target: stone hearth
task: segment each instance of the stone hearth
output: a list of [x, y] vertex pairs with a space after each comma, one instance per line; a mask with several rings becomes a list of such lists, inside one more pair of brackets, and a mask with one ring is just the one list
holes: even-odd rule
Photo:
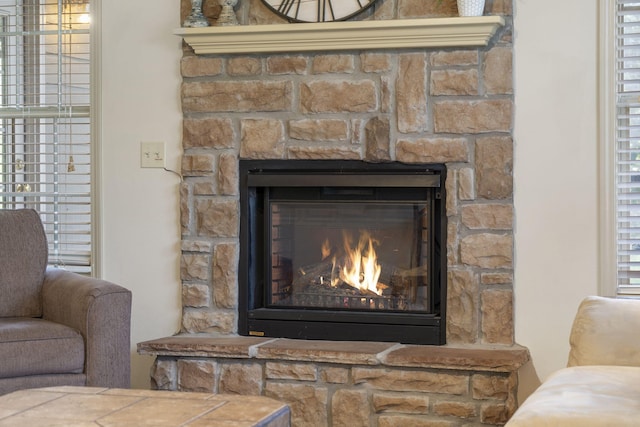
[[[142, 344], [139, 352], [158, 356], [152, 375], [155, 388], [261, 394], [292, 402], [294, 425], [460, 426], [504, 423], [515, 408], [516, 371], [527, 359], [527, 351], [515, 345], [513, 335], [513, 187], [512, 4], [511, 0], [487, 0], [484, 13], [503, 16], [505, 23], [485, 48], [410, 49], [279, 54], [197, 55], [185, 44], [182, 64], [183, 149], [181, 200], [182, 257], [181, 268], [183, 317], [181, 335]], [[357, 159], [371, 162], [444, 163], [447, 168], [447, 345], [443, 347], [406, 346], [390, 343], [344, 343], [259, 339], [236, 336], [239, 202], [238, 197], [238, 159]], [[456, 1], [379, 0], [362, 18], [379, 20], [455, 16]], [[242, 24], [282, 23], [257, 0], [247, 0], [237, 9]], [[216, 0], [206, 0], [205, 14], [214, 20], [220, 10]], [[320, 418], [315, 420], [300, 401], [303, 396], [310, 398]], [[189, 13], [190, 1], [182, 0], [182, 19]]]
[[327, 426], [443, 426], [500, 425], [505, 423], [516, 408], [517, 371], [529, 358], [528, 350], [518, 346], [504, 348], [484, 346], [471, 347], [402, 345], [393, 343], [314, 341], [244, 337], [213, 338], [188, 336], [177, 336], [138, 344], [139, 352], [158, 356], [152, 374], [152, 387], [157, 389], [211, 392], [268, 396], [287, 402], [292, 410], [292, 426]]

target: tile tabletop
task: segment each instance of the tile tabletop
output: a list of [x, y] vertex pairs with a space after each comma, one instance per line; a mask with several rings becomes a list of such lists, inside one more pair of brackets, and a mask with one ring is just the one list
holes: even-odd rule
[[91, 387], [50, 387], [17, 391], [0, 397], [0, 427], [23, 426], [107, 427], [112, 426], [180, 426], [199, 427], [210, 426], [233, 427], [290, 427], [290, 411], [287, 404], [265, 397], [145, 390], [97, 388]]

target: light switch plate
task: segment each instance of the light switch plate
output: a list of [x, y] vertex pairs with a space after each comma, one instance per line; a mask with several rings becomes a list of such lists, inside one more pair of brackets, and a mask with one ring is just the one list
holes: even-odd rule
[[140, 142], [140, 166], [143, 168], [165, 168], [165, 142]]

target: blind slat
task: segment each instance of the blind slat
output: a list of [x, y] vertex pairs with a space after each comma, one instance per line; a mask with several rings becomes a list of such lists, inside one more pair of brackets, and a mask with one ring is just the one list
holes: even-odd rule
[[0, 107], [0, 119], [33, 118], [63, 118], [86, 118], [90, 117], [90, 106], [62, 106], [58, 107], [50, 106], [44, 106], [40, 107], [32, 106], [28, 107], [25, 106], [21, 107]]

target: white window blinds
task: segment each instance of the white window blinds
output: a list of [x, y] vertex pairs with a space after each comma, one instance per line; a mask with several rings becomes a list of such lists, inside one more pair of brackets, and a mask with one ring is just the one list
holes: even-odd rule
[[616, 124], [617, 128], [616, 155], [617, 240], [618, 286], [618, 294], [640, 294], [640, 5], [640, 1], [617, 0], [616, 33]]
[[90, 65], [89, 0], [0, 0], [0, 95], [2, 102], [0, 109], [0, 209], [32, 208], [40, 212], [49, 242], [49, 264], [90, 275], [92, 268], [92, 235], [90, 107]]

